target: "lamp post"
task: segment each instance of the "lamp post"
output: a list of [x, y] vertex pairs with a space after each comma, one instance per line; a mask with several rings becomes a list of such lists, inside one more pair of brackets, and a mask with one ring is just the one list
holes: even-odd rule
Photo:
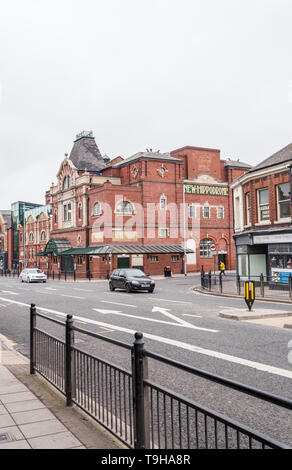
[[187, 276], [187, 268], [186, 249], [186, 223], [185, 204], [185, 198], [184, 183], [182, 184], [183, 192], [183, 230], [184, 248], [184, 275]]

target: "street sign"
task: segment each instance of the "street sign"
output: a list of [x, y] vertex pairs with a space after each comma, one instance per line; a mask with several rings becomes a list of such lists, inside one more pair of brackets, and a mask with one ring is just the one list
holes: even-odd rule
[[255, 285], [254, 281], [245, 281], [244, 284], [244, 298], [247, 305], [249, 309], [250, 312], [255, 299]]
[[216, 251], [216, 246], [213, 242], [211, 245], [210, 243], [210, 249], [212, 252]]

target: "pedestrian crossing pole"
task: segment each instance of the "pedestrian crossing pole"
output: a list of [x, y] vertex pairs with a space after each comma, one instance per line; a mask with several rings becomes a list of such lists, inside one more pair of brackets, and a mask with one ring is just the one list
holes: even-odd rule
[[244, 298], [249, 310], [250, 311], [251, 311], [255, 298], [255, 285], [254, 281], [245, 281], [244, 284]]

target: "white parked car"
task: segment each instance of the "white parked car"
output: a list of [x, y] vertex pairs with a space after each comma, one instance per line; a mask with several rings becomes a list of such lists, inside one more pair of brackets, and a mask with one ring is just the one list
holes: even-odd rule
[[20, 281], [23, 282], [29, 282], [27, 283], [34, 282], [44, 282], [44, 284], [47, 280], [47, 277], [44, 272], [37, 268], [27, 268], [22, 271], [19, 277]]

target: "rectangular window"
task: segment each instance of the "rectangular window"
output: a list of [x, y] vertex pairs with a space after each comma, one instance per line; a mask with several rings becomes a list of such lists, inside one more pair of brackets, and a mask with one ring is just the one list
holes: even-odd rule
[[193, 204], [189, 206], [189, 218], [194, 219], [196, 218], [196, 212], [197, 206]]
[[83, 257], [82, 256], [78, 256], [77, 261], [78, 265], [82, 265], [83, 263]]
[[269, 203], [269, 192], [267, 188], [262, 189], [258, 190], [258, 220], [259, 222], [269, 220], [270, 216]]
[[285, 183], [277, 186], [277, 193], [278, 215], [278, 220], [290, 218], [290, 185], [289, 183]]
[[217, 207], [217, 219], [221, 219], [220, 220], [224, 219], [224, 208], [222, 207]]
[[203, 211], [203, 216], [205, 219], [209, 219], [210, 217], [210, 210], [209, 206], [204, 206]]
[[68, 219], [68, 214], [67, 205], [64, 205], [64, 221], [67, 221]]
[[165, 197], [161, 197], [160, 200], [160, 210], [166, 210], [166, 199]]
[[168, 229], [166, 228], [160, 228], [159, 231], [159, 236], [160, 238], [164, 238], [168, 237]]
[[246, 193], [245, 198], [246, 214], [246, 225], [250, 225], [251, 221], [250, 216], [250, 192]]
[[158, 262], [158, 256], [150, 255], [150, 262], [154, 263], [152, 262]]
[[171, 257], [171, 261], [174, 262], [178, 262], [179, 260], [179, 256], [177, 255], [172, 255]]

